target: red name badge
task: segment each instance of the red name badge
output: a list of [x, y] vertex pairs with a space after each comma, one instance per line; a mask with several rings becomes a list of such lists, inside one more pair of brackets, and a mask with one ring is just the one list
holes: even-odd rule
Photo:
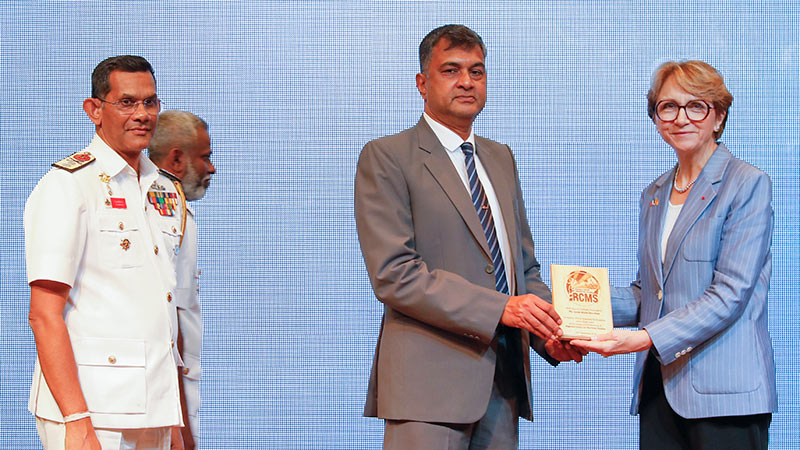
[[111, 200], [111, 207], [114, 208], [121, 209], [125, 209], [127, 208], [125, 198], [113, 198], [113, 197], [109, 200]]

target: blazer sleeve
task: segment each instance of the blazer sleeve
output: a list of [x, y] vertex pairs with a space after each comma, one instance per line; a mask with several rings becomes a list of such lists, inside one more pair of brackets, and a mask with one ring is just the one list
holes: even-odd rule
[[360, 155], [355, 178], [355, 217], [360, 244], [372, 287], [378, 299], [398, 312], [434, 327], [490, 344], [509, 296], [470, 282], [458, 274], [440, 269], [430, 270], [415, 248], [415, 228], [411, 210], [409, 189], [413, 189], [404, 172], [405, 161], [398, 161], [398, 153], [384, 139], [367, 143]]
[[612, 314], [615, 327], [632, 327], [638, 325], [639, 311], [639, 307], [641, 300], [641, 291], [639, 279], [637, 275], [637, 280], [633, 282], [627, 287], [611, 287]]
[[[645, 326], [664, 365], [676, 360], [675, 354], [684, 348], [694, 348], [710, 339], [729, 326], [741, 316], [761, 275], [771, 244], [773, 225], [773, 212], [771, 204], [771, 183], [767, 175], [759, 171], [757, 176], [741, 177], [730, 177], [726, 182], [737, 183], [738, 187], [729, 207], [717, 243], [711, 243], [710, 248], [715, 249], [718, 255], [713, 268], [713, 275], [711, 283], [700, 296], [684, 306]], [[704, 233], [707, 239], [718, 239], [713, 233]], [[695, 229], [694, 233], [703, 232]]]

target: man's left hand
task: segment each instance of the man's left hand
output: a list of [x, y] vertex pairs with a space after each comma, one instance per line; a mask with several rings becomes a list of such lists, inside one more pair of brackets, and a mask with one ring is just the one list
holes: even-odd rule
[[588, 352], [582, 349], [577, 348], [564, 341], [553, 339], [548, 339], [545, 343], [545, 348], [549, 355], [553, 358], [560, 361], [574, 361], [578, 363], [582, 361], [582, 359]]

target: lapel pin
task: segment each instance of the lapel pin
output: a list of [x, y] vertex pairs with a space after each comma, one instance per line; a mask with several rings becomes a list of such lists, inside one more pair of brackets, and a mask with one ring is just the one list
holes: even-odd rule
[[658, 198], [654, 198], [650, 203], [650, 206], [658, 206], [659, 202], [659, 200]]

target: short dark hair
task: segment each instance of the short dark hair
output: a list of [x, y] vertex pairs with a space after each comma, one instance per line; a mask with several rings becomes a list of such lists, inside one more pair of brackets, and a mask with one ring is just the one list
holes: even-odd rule
[[139, 56], [127, 55], [121, 55], [108, 58], [99, 63], [95, 68], [92, 74], [91, 81], [92, 85], [91, 90], [91, 98], [100, 98], [104, 97], [110, 92], [111, 88], [109, 79], [110, 75], [113, 71], [133, 72], [150, 72], [155, 81], [153, 68], [145, 58]]
[[478, 45], [481, 50], [485, 59], [487, 51], [483, 41], [479, 35], [469, 28], [463, 25], [450, 24], [438, 27], [427, 34], [420, 44], [419, 49], [419, 55], [420, 69], [421, 73], [426, 73], [430, 62], [433, 49], [436, 44], [443, 38], [448, 40], [450, 44], [448, 49], [456, 47], [471, 49]]

